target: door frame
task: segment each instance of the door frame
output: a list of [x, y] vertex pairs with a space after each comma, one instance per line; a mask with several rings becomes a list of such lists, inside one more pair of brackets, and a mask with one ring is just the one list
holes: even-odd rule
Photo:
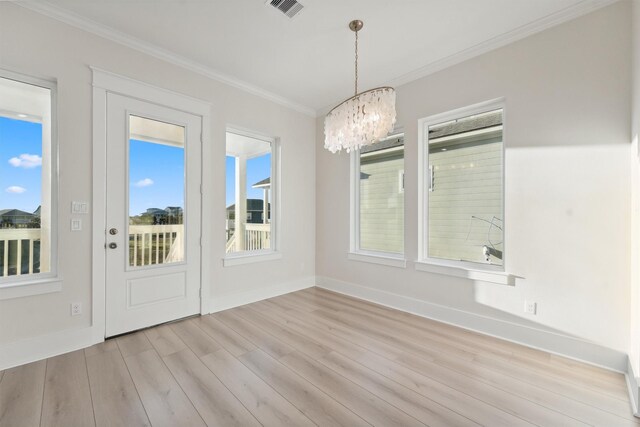
[[211, 130], [211, 103], [136, 80], [94, 67], [90, 67], [93, 75], [93, 144], [92, 167], [92, 300], [92, 327], [94, 344], [104, 341], [106, 333], [106, 183], [107, 115], [107, 93], [113, 93], [174, 109], [200, 117], [202, 121], [201, 150], [201, 176], [200, 263], [200, 314], [209, 314], [210, 300], [210, 286], [203, 285], [210, 282], [210, 271], [205, 268], [205, 259], [210, 259], [210, 246], [203, 237], [209, 235], [210, 225], [204, 218], [211, 218], [205, 198], [208, 177], [205, 173], [204, 159], [210, 157], [210, 144], [203, 143], [210, 140]]

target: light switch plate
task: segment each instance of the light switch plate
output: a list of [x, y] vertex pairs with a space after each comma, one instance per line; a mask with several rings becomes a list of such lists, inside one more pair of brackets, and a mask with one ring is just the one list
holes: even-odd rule
[[79, 202], [76, 201], [72, 202], [72, 214], [87, 214], [88, 212], [88, 203], [86, 202]]
[[81, 219], [71, 219], [71, 231], [81, 231], [82, 229], [82, 223]]

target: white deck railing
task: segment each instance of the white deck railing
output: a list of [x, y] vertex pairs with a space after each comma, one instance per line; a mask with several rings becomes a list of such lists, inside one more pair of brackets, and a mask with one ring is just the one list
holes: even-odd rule
[[181, 224], [175, 225], [129, 225], [129, 266], [143, 266], [184, 261], [183, 231], [185, 227]]
[[42, 248], [36, 251], [34, 246], [40, 246], [41, 234], [41, 229], [37, 228], [9, 228], [7, 229], [0, 229], [0, 245], [2, 245], [2, 259], [0, 263], [2, 270], [2, 277], [27, 274], [31, 274], [39, 272], [41, 252]]
[[266, 249], [270, 249], [271, 228], [270, 224], [250, 223], [245, 223], [244, 243], [244, 248], [240, 250], [237, 243], [236, 235], [234, 234], [227, 240], [226, 251], [228, 253], [242, 251], [252, 251]]
[[270, 248], [270, 224], [261, 224], [247, 223], [245, 226], [245, 250], [257, 250], [266, 249]]

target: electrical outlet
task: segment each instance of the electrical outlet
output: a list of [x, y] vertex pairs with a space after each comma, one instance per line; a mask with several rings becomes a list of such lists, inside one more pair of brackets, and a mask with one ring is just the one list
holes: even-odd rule
[[71, 303], [71, 315], [73, 316], [80, 315], [82, 312], [82, 307], [81, 303]]
[[524, 306], [524, 312], [528, 314], [536, 315], [537, 313], [537, 303], [535, 302], [529, 301], [525, 301]]

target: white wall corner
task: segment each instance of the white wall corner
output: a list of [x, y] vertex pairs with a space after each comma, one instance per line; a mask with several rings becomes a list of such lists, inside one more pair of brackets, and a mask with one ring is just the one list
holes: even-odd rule
[[625, 377], [628, 390], [629, 394], [630, 401], [632, 406], [632, 411], [635, 416], [640, 418], [640, 414], [638, 411], [640, 404], [639, 399], [638, 401], [640, 395], [639, 391], [638, 378], [633, 368], [633, 365], [628, 357], [627, 359], [627, 369], [625, 373]]
[[213, 313], [252, 303], [281, 295], [312, 287], [316, 286], [316, 276], [311, 276], [266, 287], [217, 297], [214, 294], [209, 305], [210, 313]]
[[87, 327], [85, 328], [64, 330], [54, 333], [16, 341], [0, 345], [0, 370], [3, 370], [29, 363], [88, 347], [100, 341], [96, 341], [94, 334], [93, 327]]
[[628, 356], [624, 353], [587, 340], [556, 333], [445, 306], [348, 282], [321, 276], [317, 276], [317, 286], [329, 290], [392, 308], [501, 339], [587, 363], [617, 372], [625, 373], [629, 370]]

